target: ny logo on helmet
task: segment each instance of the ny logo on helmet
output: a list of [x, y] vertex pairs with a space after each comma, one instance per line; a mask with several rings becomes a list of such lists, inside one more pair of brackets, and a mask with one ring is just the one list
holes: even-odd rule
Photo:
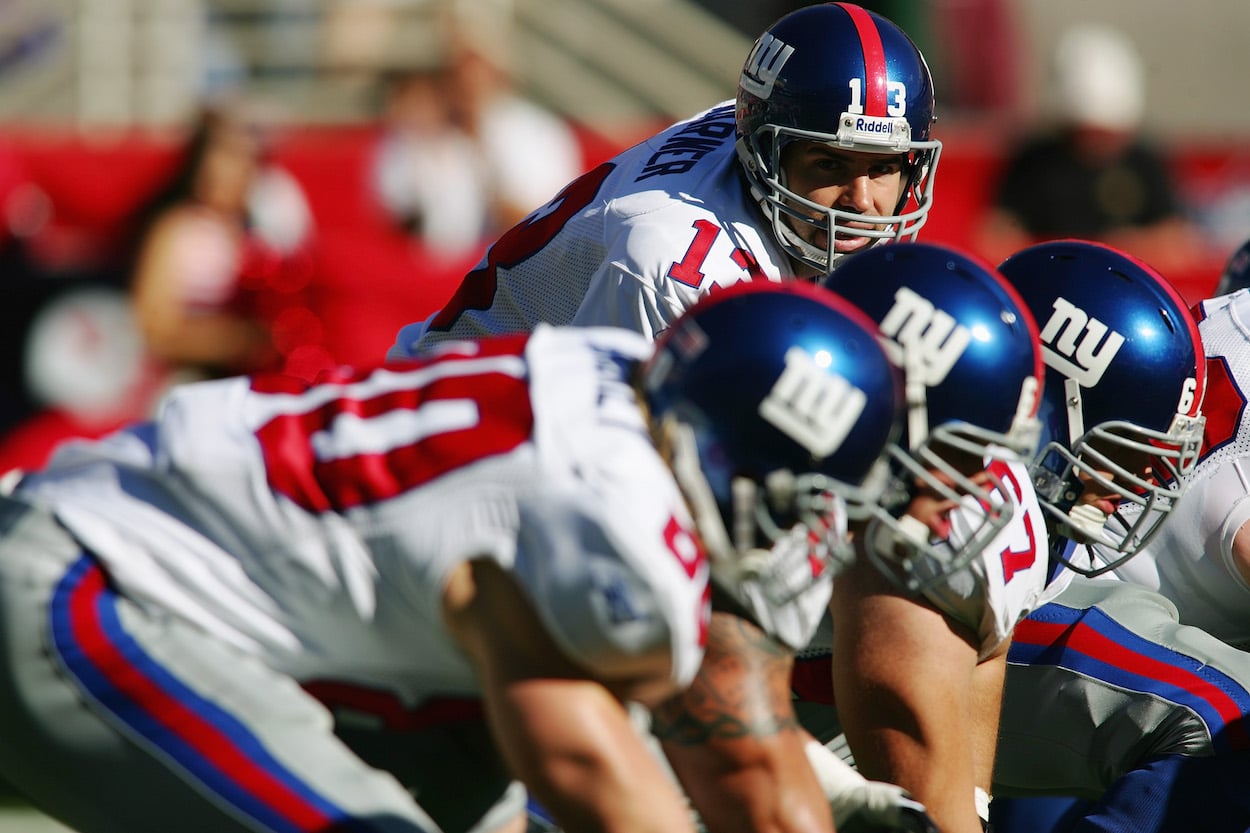
[[1096, 386], [1124, 341], [1124, 337], [1063, 298], [1057, 298], [1052, 305], [1054, 311], [1040, 333], [1045, 363], [1086, 388]]
[[894, 304], [880, 323], [880, 333], [890, 340], [884, 344], [893, 362], [905, 370], [910, 381], [918, 376], [926, 386], [933, 387], [942, 383], [963, 354], [971, 339], [971, 332], [951, 316], [909, 288], [901, 286], [895, 294]]
[[788, 45], [766, 32], [758, 41], [748, 57], [740, 79], [741, 88], [762, 99], [768, 99], [784, 65], [796, 49], [792, 46]]
[[862, 413], [867, 400], [865, 393], [840, 376], [832, 374], [818, 365], [816, 358], [796, 345], [785, 353], [785, 367], [767, 396], [761, 401], [759, 412], [762, 417], [819, 458], [826, 457], [838, 449]]

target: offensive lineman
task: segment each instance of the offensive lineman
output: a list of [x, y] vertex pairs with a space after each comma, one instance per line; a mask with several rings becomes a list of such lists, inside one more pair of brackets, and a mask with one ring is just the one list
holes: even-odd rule
[[[1037, 327], [1019, 295], [991, 266], [956, 250], [931, 244], [905, 243], [850, 255], [824, 282], [869, 315], [904, 375], [908, 414], [905, 440], [890, 451], [900, 486], [910, 500], [905, 517], [879, 516], [857, 538], [862, 556], [834, 581], [831, 632], [819, 634], [796, 663], [794, 685], [805, 727], [827, 742], [843, 728], [859, 769], [871, 778], [905, 785], [919, 796], [942, 831], [977, 831], [988, 796], [1007, 646], [1017, 619], [1044, 600], [1048, 578], [1040, 509], [1025, 464], [1035, 452], [1043, 368]], [[831, 764], [824, 747], [808, 746], [824, 778]], [[926, 503], [933, 504], [927, 528], [907, 525]]]
[[[69, 444], [42, 471], [26, 475], [0, 510], [0, 772], [45, 811], [83, 833], [327, 833], [344, 830], [386, 833], [490, 833], [521, 817], [524, 782], [567, 830], [694, 832], [686, 804], [628, 720], [623, 700], [655, 704], [690, 682], [702, 657], [712, 582], [732, 593], [798, 591], [840, 565], [846, 520], [879, 499], [883, 450], [898, 430], [899, 379], [863, 317], [835, 296], [804, 284], [752, 284], [726, 291], [689, 311], [656, 346], [622, 329], [537, 328], [534, 334], [450, 345], [427, 360], [344, 375], [316, 385], [272, 375], [187, 385], [168, 395], [157, 418], [99, 441]], [[334, 717], [342, 706], [380, 721], [404, 754], [387, 760]], [[794, 830], [831, 833], [827, 806], [822, 816], [791, 820]], [[482, 702], [490, 733], [467, 713], [459, 697]]]
[[[1149, 666], [1174, 654], [1142, 642], [1132, 671], [1120, 681], [1121, 686], [1138, 689], [1137, 700], [1176, 701], [1197, 719], [1182, 720], [1157, 710], [1153, 717], [1139, 705], [1115, 709], [1102, 701], [1103, 720], [1066, 737], [1093, 738], [1087, 747], [1068, 743], [1087, 764], [1080, 768], [1062, 765], [1040, 772], [1013, 766], [1003, 773], [1004, 787], [1024, 796], [1061, 791], [1087, 799], [1084, 807], [1073, 811], [1083, 824], [1110, 831], [1147, 830], [1186, 831], [1201, 823], [1218, 830], [1250, 827], [1250, 809], [1241, 786], [1250, 775], [1250, 738], [1243, 727], [1250, 711], [1250, 656], [1213, 645], [1207, 634], [1234, 648], [1250, 649], [1250, 546], [1247, 480], [1243, 473], [1249, 421], [1245, 418], [1250, 366], [1245, 360], [1250, 320], [1250, 293], [1244, 289], [1249, 247], [1243, 245], [1230, 257], [1216, 289], [1227, 291], [1193, 307], [1206, 363], [1205, 428], [1201, 458], [1182, 481], [1184, 488], [1166, 522], [1133, 558], [1117, 565], [1101, 557], [1090, 566], [1106, 572], [1058, 599], [1078, 610], [1121, 597], [1116, 613], [1142, 633], [1186, 634], [1188, 650], [1206, 652], [1180, 676], [1151, 681]], [[1038, 702], [1020, 693], [1021, 720], [1011, 720], [1015, 744], [1041, 759], [1052, 753], [1026, 727], [1038, 717]], [[1052, 660], [1053, 670], [1032, 669], [1027, 673], [1063, 679], [1063, 662], [1076, 669], [1098, 659], [1089, 639]], [[1120, 810], [1151, 795], [1171, 796], [1145, 820]], [[1056, 636], [1044, 637], [1046, 627], [1055, 630], [1055, 619], [1026, 623], [1036, 654]], [[1068, 613], [1069, 627], [1094, 617]], [[1032, 803], [1011, 812], [1038, 813]], [[1135, 511], [1125, 514], [1130, 522], [1142, 516]], [[1116, 579], [1130, 587], [1107, 586]], [[1147, 588], [1158, 597], [1133, 588]]]
[[[946, 693], [932, 681], [952, 679], [949, 658], [931, 672], [892, 684], [917, 702], [916, 715], [935, 705], [988, 718], [1004, 708], [996, 759], [993, 734], [970, 737], [984, 815], [990, 794], [1058, 793], [1078, 783], [1088, 796], [1099, 795], [1119, 773], [1149, 765], [1153, 756], [1209, 754], [1211, 735], [1222, 733], [1227, 717], [1217, 705], [1199, 709], [1215, 680], [1227, 697], [1237, 697], [1236, 656], [1203, 635], [1181, 633], [1156, 599], [1143, 591], [1095, 593], [1066, 566], [1076, 542], [1095, 541], [1117, 557], [1134, 554], [1150, 530], [1136, 526], [1114, 537], [1102, 529], [1107, 518], [1125, 513], [1122, 504], [1145, 504], [1160, 522], [1175, 503], [1177, 479], [1193, 467], [1200, 437], [1203, 378], [1197, 336], [1179, 297], [1156, 272], [1110, 248], [1076, 240], [1030, 246], [999, 267], [1040, 323], [1048, 370], [1040, 412], [1044, 442], [1026, 474], [1016, 470], [1006, 493], [1017, 507], [1010, 524], [962, 570], [924, 589], [919, 603], [894, 602], [894, 616], [864, 621], [873, 608], [852, 608], [835, 585], [834, 637], [849, 624], [876, 648], [853, 656], [881, 661], [837, 678], [837, 710], [804, 707], [805, 723], [823, 740], [836, 739], [837, 723], [852, 709], [897, 709], [905, 697], [885, 697], [898, 648], [933, 643], [933, 633], [968, 631], [979, 653], [972, 699], [961, 701], [958, 686]], [[796, 670], [796, 694], [812, 703], [830, 702], [826, 644], [814, 644]], [[863, 307], [872, 292], [856, 264], [874, 252], [851, 258], [828, 282], [832, 288], [847, 285], [848, 296], [883, 324], [893, 317], [887, 306]], [[907, 745], [910, 734], [878, 718], [877, 743], [858, 744], [872, 754], [857, 762], [871, 777], [902, 780], [883, 767], [878, 748]], [[1156, 807], [1109, 795], [1127, 829], [1145, 829]], [[1060, 624], [1087, 627], [1106, 621], [1093, 639], [1081, 641]], [[924, 744], [884, 765], [918, 767]], [[968, 293], [951, 292], [934, 305], [961, 311]], [[896, 595], [886, 587], [867, 597], [879, 609]], [[860, 561], [835, 584], [864, 581]], [[899, 247], [898, 264], [874, 263], [878, 276], [905, 263], [905, 247]], [[920, 738], [936, 737], [937, 721], [911, 729]], [[967, 537], [957, 523], [944, 548], [950, 550]], [[971, 408], [970, 383], [952, 392]], [[977, 388], [992, 402], [1002, 395], [985, 383]], [[1158, 719], [1128, 732], [1134, 722], [1151, 713]], [[1191, 680], [1199, 686], [1194, 695], [1174, 686]], [[1074, 669], [1069, 663], [1072, 655], [1086, 656], [1086, 665]], [[1072, 700], [1077, 692], [1089, 694], [1089, 705]], [[910, 633], [897, 627], [910, 620], [918, 623]], [[921, 616], [927, 607], [935, 614], [927, 625]], [[863, 727], [846, 726], [847, 740]], [[1213, 667], [1195, 675], [1192, 665]], [[845, 642], [835, 642], [835, 659]]]

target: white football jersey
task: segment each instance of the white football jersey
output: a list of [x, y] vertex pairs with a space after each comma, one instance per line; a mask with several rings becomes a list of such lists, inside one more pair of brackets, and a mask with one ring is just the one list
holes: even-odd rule
[[652, 338], [703, 295], [746, 279], [780, 280], [790, 276], [789, 261], [776, 244], [750, 196], [736, 157], [734, 108], [732, 100], [671, 127], [583, 175], [494, 243], [445, 308], [428, 319], [403, 328], [388, 356], [403, 358], [436, 341], [531, 330], [537, 323], [622, 326]]
[[1201, 459], [1188, 480], [1183, 494], [1149, 545], [1116, 570], [1113, 576], [1157, 591], [1176, 604], [1182, 623], [1197, 626], [1231, 644], [1250, 649], [1250, 587], [1232, 562], [1232, 542], [1239, 528], [1250, 519], [1250, 414], [1246, 414], [1250, 396], [1250, 289], [1203, 301], [1199, 329], [1207, 364], [1207, 386], [1202, 410], [1207, 419]]
[[709, 609], [709, 569], [678, 487], [651, 442], [628, 377], [633, 363], [649, 354], [649, 341], [625, 330], [539, 328], [533, 335], [446, 345], [435, 358], [354, 374], [312, 386], [284, 377], [240, 378], [188, 385], [171, 392], [154, 421], [117, 434], [103, 442], [65, 445], [44, 472], [28, 477], [19, 488], [30, 499], [46, 506], [102, 564], [119, 591], [152, 609], [179, 616], [301, 680], [329, 678], [390, 689], [414, 704], [433, 694], [470, 696], [478, 692], [474, 673], [442, 624], [441, 590], [451, 569], [468, 559], [491, 558], [513, 573], [556, 641], [573, 660], [603, 679], [634, 674], [638, 658], [669, 651], [673, 681], [687, 683], [701, 661]]

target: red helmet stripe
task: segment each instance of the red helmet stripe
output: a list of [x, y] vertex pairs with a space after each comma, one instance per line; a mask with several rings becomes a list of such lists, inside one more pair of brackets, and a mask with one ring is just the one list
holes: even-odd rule
[[857, 31], [863, 54], [865, 74], [864, 106], [866, 115], [877, 116], [887, 116], [887, 69], [883, 44], [875, 22], [869, 13], [861, 7], [850, 3], [837, 4], [849, 15]]

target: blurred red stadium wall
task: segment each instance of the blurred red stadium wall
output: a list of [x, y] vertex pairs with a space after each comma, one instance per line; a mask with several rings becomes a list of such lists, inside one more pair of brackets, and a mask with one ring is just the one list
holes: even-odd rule
[[[390, 224], [368, 188], [376, 128], [361, 126], [292, 129], [282, 137], [276, 157], [304, 188], [313, 216], [314, 232], [305, 286], [271, 286], [270, 308], [297, 315], [275, 318], [275, 338], [292, 319], [299, 325], [285, 329], [287, 371], [310, 379], [338, 364], [369, 364], [382, 360], [400, 326], [424, 318], [442, 306], [477, 259], [478, 252], [456, 262], [437, 259], [414, 238]], [[147, 134], [109, 137], [27, 130], [0, 131], [0, 219], [0, 273], [12, 267], [11, 251], [21, 249], [23, 275], [4, 275], [11, 290], [5, 298], [20, 320], [32, 283], [52, 285], [106, 270], [129, 240], [133, 214], [174, 169], [182, 137]], [[1213, 224], [1224, 243], [1213, 243], [1209, 262], [1187, 274], [1169, 276], [1190, 303], [1209, 295], [1228, 256], [1250, 233], [1250, 146], [1206, 144], [1171, 148], [1178, 182], [1192, 206], [1227, 221]], [[1002, 162], [1003, 143], [986, 132], [946, 133], [938, 175], [936, 205], [921, 238], [969, 249]], [[57, 442], [71, 436], [95, 436], [115, 426], [109, 423], [85, 425], [52, 408], [7, 431], [0, 426], [0, 468], [40, 465]], [[594, 167], [659, 125], [639, 125], [629, 138], [616, 140], [580, 130], [586, 168]], [[17, 325], [2, 358], [13, 376], [22, 360]]]
[[[445, 302], [476, 258], [454, 262], [435, 260], [411, 237], [390, 225], [368, 190], [370, 156], [376, 134], [370, 127], [296, 128], [283, 136], [277, 157], [304, 187], [315, 221], [313, 284], [306, 293], [311, 312], [321, 321], [320, 344], [335, 363], [362, 363], [381, 359], [400, 325], [425, 317]], [[140, 135], [105, 140], [69, 134], [11, 130], [0, 134], [0, 200], [11, 231], [16, 225], [39, 260], [54, 271], [104, 256], [124, 235], [127, 218], [163, 180], [174, 162], [177, 138]], [[968, 248], [972, 229], [984, 209], [1001, 162], [1002, 144], [980, 132], [946, 137], [936, 185], [937, 205], [921, 238]], [[1178, 177], [1193, 190], [1206, 188], [1232, 167], [1248, 168], [1227, 145], [1217, 148], [1180, 148], [1174, 154]], [[1213, 246], [1211, 263], [1193, 274], [1169, 276], [1188, 300], [1196, 301], [1211, 290], [1227, 252]], [[600, 163], [624, 145], [581, 130], [587, 168]], [[13, 220], [32, 211], [20, 205], [32, 182], [47, 196], [49, 212], [41, 219]]]

